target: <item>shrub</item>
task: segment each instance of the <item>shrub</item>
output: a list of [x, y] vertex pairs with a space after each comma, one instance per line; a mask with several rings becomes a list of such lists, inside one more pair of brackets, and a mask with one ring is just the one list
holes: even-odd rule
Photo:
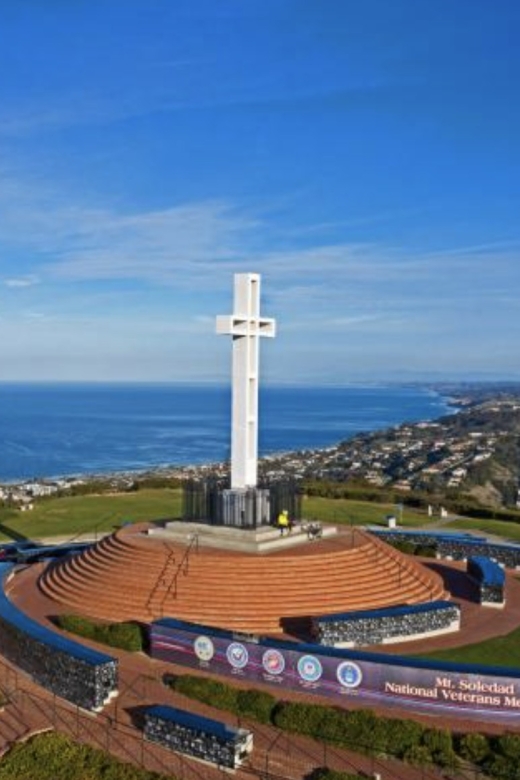
[[417, 556], [432, 558], [436, 557], [436, 545], [420, 544], [416, 546], [414, 553]]
[[[331, 743], [371, 754], [394, 754], [393, 745], [393, 721], [379, 718], [369, 710], [355, 710], [350, 712], [337, 708], [320, 705], [282, 702], [273, 711], [272, 719], [274, 724], [284, 730], [306, 735]], [[420, 739], [421, 728], [418, 726]]]
[[58, 615], [57, 622], [60, 628], [83, 637], [93, 639], [95, 627], [94, 623], [82, 617], [71, 614]]
[[489, 755], [490, 749], [488, 739], [484, 735], [477, 733], [469, 733], [460, 737], [458, 744], [458, 751], [461, 757], [475, 764], [480, 764]]
[[[336, 707], [298, 702], [275, 701], [274, 696], [256, 689], [238, 690], [214, 679], [188, 675], [166, 677], [164, 682], [178, 692], [207, 704], [266, 723], [271, 722], [282, 730], [303, 735], [372, 755], [390, 755], [417, 765], [433, 764], [444, 767], [455, 768], [458, 762], [450, 732], [442, 729], [427, 729], [413, 721], [378, 717], [369, 709], [347, 711]], [[459, 741], [461, 755], [477, 755], [481, 758], [486, 755], [487, 740], [479, 735], [468, 735]], [[506, 735], [498, 741], [498, 748], [505, 757], [520, 755], [520, 738], [515, 735]]]
[[321, 710], [321, 719], [319, 725], [319, 729], [314, 736], [321, 740], [340, 745], [344, 745], [347, 738], [349, 717], [346, 712], [337, 708], [330, 707], [323, 707]]
[[321, 726], [324, 716], [324, 707], [318, 705], [295, 702], [281, 702], [274, 708], [272, 716], [273, 723], [281, 729], [295, 733], [317, 737], [323, 732]]
[[432, 762], [431, 754], [428, 748], [424, 745], [412, 745], [405, 753], [403, 757], [407, 762], [417, 766], [424, 766]]
[[0, 766], [0, 780], [71, 780], [92, 780], [92, 778], [106, 778], [106, 780], [175, 780], [172, 776], [167, 776], [139, 769], [129, 764], [123, 763], [100, 750], [74, 743], [70, 738], [56, 732], [47, 732], [33, 737], [24, 743], [18, 743], [3, 757]]
[[491, 739], [491, 744], [493, 751], [482, 761], [482, 766], [486, 773], [492, 777], [502, 780], [520, 780], [520, 736], [516, 734], [507, 733]]
[[450, 731], [439, 729], [429, 729], [423, 732], [422, 743], [429, 751], [432, 761], [439, 766], [450, 767], [456, 767], [458, 760], [453, 748], [453, 741]]
[[238, 691], [230, 686], [212, 679], [204, 678], [191, 675], [180, 675], [172, 681], [171, 686], [178, 692], [192, 698], [217, 708], [235, 712], [238, 710], [237, 699]]
[[420, 744], [423, 732], [423, 727], [419, 724], [410, 720], [386, 720], [389, 737], [389, 748], [388, 752], [400, 758], [404, 756], [411, 747]]
[[107, 626], [107, 639], [106, 644], [133, 652], [138, 652], [142, 650], [142, 633], [139, 626], [134, 623], [116, 623]]
[[501, 780], [520, 780], [520, 764], [503, 755], [495, 755], [489, 756], [484, 762], [482, 766], [487, 776]]
[[134, 623], [125, 623], [103, 624], [92, 621], [80, 616], [69, 614], [64, 614], [57, 617], [57, 624], [63, 629], [82, 637], [87, 638], [112, 647], [116, 647], [131, 652], [137, 652], [142, 650], [142, 633], [140, 627]]
[[246, 717], [251, 717], [262, 723], [270, 723], [272, 714], [276, 701], [274, 697], [270, 694], [262, 691], [249, 689], [249, 690], [239, 690], [236, 697], [238, 713]]
[[251, 689], [243, 690], [237, 690], [230, 686], [216, 680], [190, 675], [182, 675], [169, 678], [165, 682], [176, 691], [187, 696], [220, 709], [226, 710], [245, 717], [249, 717], [263, 723], [269, 723], [276, 701], [272, 695], [266, 692]]
[[510, 759], [520, 762], [520, 736], [516, 734], [507, 733], [498, 737], [493, 745], [498, 753]]
[[413, 555], [415, 551], [415, 546], [412, 542], [405, 540], [401, 540], [397, 541], [391, 540], [390, 543], [393, 547], [401, 552], [406, 554]]
[[343, 744], [347, 747], [358, 749], [364, 752], [371, 753], [373, 749], [375, 753], [382, 752], [387, 745], [377, 745], [376, 737], [381, 738], [382, 731], [378, 729], [380, 719], [371, 710], [355, 710], [347, 713], [345, 738]]

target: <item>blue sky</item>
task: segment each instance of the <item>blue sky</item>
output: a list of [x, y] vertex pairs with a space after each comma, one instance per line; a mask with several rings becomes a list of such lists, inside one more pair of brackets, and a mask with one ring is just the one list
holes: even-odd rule
[[232, 277], [235, 272], [261, 272], [263, 312], [278, 320], [278, 338], [261, 345], [264, 376], [271, 382], [341, 383], [392, 379], [518, 378], [520, 255], [520, 4], [515, 0], [199, 0], [19, 0], [0, 4], [0, 379], [218, 381], [227, 378], [230, 342], [214, 335], [214, 317], [232, 309]]

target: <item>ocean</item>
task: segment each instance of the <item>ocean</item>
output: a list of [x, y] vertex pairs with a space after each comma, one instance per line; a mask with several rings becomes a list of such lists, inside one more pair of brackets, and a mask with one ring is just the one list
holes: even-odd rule
[[[227, 460], [230, 455], [230, 388], [221, 386], [166, 384], [51, 384], [7, 383], [0, 386], [0, 482], [11, 482], [25, 479], [147, 470], [167, 466], [198, 464]], [[414, 386], [371, 386], [323, 387], [263, 387], [260, 394], [259, 454], [330, 446], [359, 432], [382, 429], [402, 423], [436, 418], [453, 410], [447, 400], [426, 387]]]

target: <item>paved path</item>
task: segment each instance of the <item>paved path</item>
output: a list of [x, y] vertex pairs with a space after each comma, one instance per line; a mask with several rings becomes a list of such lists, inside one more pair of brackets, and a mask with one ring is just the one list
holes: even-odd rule
[[493, 637], [507, 634], [520, 626], [520, 581], [517, 573], [510, 571], [506, 572], [506, 607], [502, 609], [481, 606], [476, 602], [477, 590], [465, 575], [466, 567], [465, 562], [449, 562], [424, 558], [423, 564], [440, 574], [454, 601], [459, 603], [461, 610], [461, 631], [409, 642], [378, 646], [376, 651], [392, 654], [420, 654], [440, 649], [459, 647], [479, 642]]
[[[267, 772], [292, 780], [302, 780], [318, 767], [326, 765], [339, 770], [371, 774], [378, 771], [384, 780], [438, 780], [442, 775], [436, 771], [418, 769], [397, 761], [370, 758], [359, 754], [327, 747], [313, 740], [293, 735], [289, 736], [271, 726], [239, 721], [235, 717], [185, 698], [164, 686], [164, 674], [182, 674], [185, 669], [153, 660], [144, 654], [128, 654], [111, 648], [108, 652], [120, 658], [120, 695], [99, 716], [85, 714], [36, 687], [22, 674], [17, 676], [16, 687], [22, 691], [22, 711], [47, 713], [47, 725], [114, 753], [122, 758], [164, 773], [166, 767], [184, 780], [211, 780], [224, 777], [220, 771], [183, 758], [143, 741], [141, 733], [136, 726], [139, 710], [144, 704], [169, 703], [237, 725], [248, 727], [253, 731], [255, 747], [250, 767], [256, 777]], [[44, 565], [40, 564], [22, 569], [9, 584], [9, 596], [22, 610], [47, 626], [54, 628], [50, 618], [59, 611], [58, 606], [40, 593], [35, 582]], [[422, 720], [434, 727], [454, 725], [425, 715]], [[460, 730], [476, 729], [479, 724], [456, 721]], [[384, 714], [398, 717], [409, 714], [395, 710], [380, 711]], [[294, 698], [300, 701], [305, 697], [284, 692], [284, 698]], [[237, 778], [250, 777], [246, 769], [237, 773]], [[321, 702], [318, 696], [308, 696], [307, 701], [314, 703]]]
[[[143, 741], [136, 718], [143, 704], [169, 703], [239, 725], [235, 717], [186, 699], [163, 685], [165, 673], [182, 674], [184, 669], [152, 660], [144, 654], [129, 654], [109, 649], [120, 661], [120, 695], [98, 717], [83, 713], [33, 685], [25, 675], [13, 673], [7, 686], [16, 691], [13, 704], [0, 719], [0, 744], [9, 742], [9, 728], [14, 739], [36, 729], [54, 727], [74, 737], [107, 750], [122, 758], [158, 771], [175, 773], [184, 780], [218, 780], [223, 774], [218, 770], [184, 758]], [[384, 780], [433, 780], [441, 775], [432, 771], [427, 772], [396, 762], [371, 759], [358, 754], [327, 748], [312, 740], [285, 734], [270, 726], [244, 722], [254, 733], [255, 746], [251, 767], [256, 774], [267, 771], [295, 780], [308, 776], [312, 770], [325, 764], [346, 771], [380, 772]], [[411, 643], [380, 647], [383, 653], [415, 652], [462, 645], [509, 632], [520, 625], [520, 582], [512, 572], [507, 574], [507, 608], [503, 610], [479, 607], [473, 599], [474, 595], [464, 573], [464, 564], [424, 559], [424, 563], [442, 575], [447, 586], [462, 607], [462, 628], [460, 632]], [[7, 587], [9, 595], [22, 611], [55, 630], [51, 618], [62, 609], [39, 591], [36, 582], [45, 564], [38, 564], [19, 570]], [[417, 718], [432, 727], [447, 727], [460, 732], [475, 730], [499, 733], [504, 728], [497, 724], [424, 716]], [[406, 709], [379, 709], [379, 713], [396, 717], [410, 717]], [[302, 700], [303, 696], [284, 691], [284, 697]], [[309, 695], [308, 702], [320, 702], [319, 697]], [[242, 770], [237, 776], [246, 775]]]

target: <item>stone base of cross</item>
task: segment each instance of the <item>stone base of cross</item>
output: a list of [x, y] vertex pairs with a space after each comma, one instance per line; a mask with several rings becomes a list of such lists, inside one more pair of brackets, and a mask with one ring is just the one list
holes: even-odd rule
[[300, 522], [302, 514], [302, 497], [297, 483], [293, 481], [281, 481], [252, 488], [234, 489], [226, 482], [209, 478], [205, 480], [186, 480], [183, 485], [183, 506], [182, 517], [185, 522], [203, 523], [214, 526], [223, 526], [246, 529], [257, 529], [263, 526], [276, 525], [279, 514], [286, 511], [293, 522]]
[[245, 528], [257, 528], [270, 523], [270, 492], [268, 488], [255, 488], [244, 489], [227, 489], [222, 491], [220, 499], [221, 525], [226, 526]]

